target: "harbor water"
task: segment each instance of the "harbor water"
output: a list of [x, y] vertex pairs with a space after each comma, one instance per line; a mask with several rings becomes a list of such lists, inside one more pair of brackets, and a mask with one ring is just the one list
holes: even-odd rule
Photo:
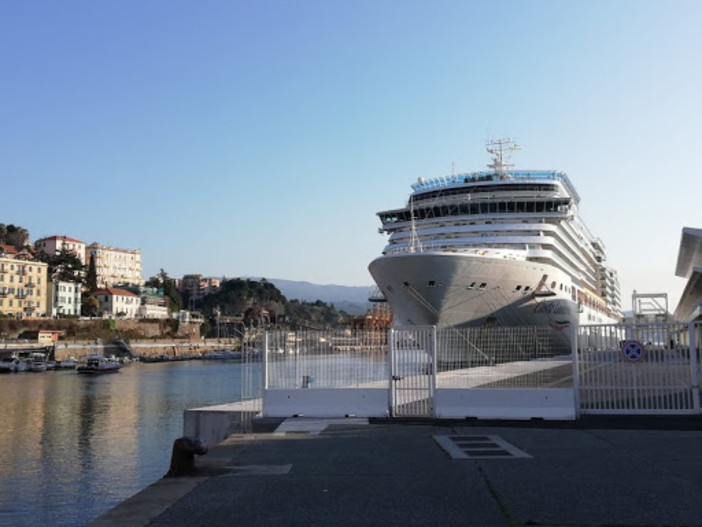
[[233, 402], [241, 398], [242, 369], [247, 366], [227, 361], [197, 361], [149, 364], [135, 363], [125, 366], [119, 373], [99, 376], [82, 376], [73, 370], [7, 374], [0, 377], [0, 526], [82, 526], [162, 477], [168, 469], [173, 441], [182, 435], [184, 409]]

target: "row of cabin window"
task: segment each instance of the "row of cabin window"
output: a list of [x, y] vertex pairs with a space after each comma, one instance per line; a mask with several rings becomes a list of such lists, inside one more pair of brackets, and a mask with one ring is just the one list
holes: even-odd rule
[[412, 201], [415, 202], [440, 197], [444, 197], [457, 195], [476, 194], [484, 193], [526, 191], [537, 192], [557, 192], [557, 186], [553, 184], [536, 183], [536, 184], [485, 185], [481, 186], [476, 186], [464, 188], [456, 188], [436, 190], [412, 197]]
[[[487, 214], [538, 213], [550, 213], [563, 212], [568, 205], [568, 199], [548, 201], [529, 201], [517, 202], [513, 201], [468, 203], [414, 209], [414, 220], [443, 217], [454, 216]], [[407, 222], [413, 220], [409, 209], [398, 213], [391, 213], [381, 216], [381, 220], [385, 223]]]

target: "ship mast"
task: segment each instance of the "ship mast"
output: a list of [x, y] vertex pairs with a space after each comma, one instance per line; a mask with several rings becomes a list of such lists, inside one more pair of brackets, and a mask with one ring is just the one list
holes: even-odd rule
[[409, 249], [408, 247], [410, 253], [418, 252], [422, 252], [423, 248], [420, 240], [417, 234], [414, 213], [414, 201], [412, 198], [410, 201], [410, 234]]
[[489, 141], [486, 146], [487, 152], [494, 156], [492, 164], [487, 164], [488, 168], [492, 169], [495, 173], [501, 176], [505, 175], [515, 164], [509, 163], [510, 155], [516, 150], [522, 149], [521, 147], [508, 138]]

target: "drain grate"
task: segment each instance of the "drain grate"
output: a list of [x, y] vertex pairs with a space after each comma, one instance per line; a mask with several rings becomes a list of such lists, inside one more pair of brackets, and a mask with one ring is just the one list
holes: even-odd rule
[[435, 435], [434, 438], [441, 447], [449, 454], [452, 459], [472, 459], [521, 458], [531, 458], [531, 456], [496, 435]]

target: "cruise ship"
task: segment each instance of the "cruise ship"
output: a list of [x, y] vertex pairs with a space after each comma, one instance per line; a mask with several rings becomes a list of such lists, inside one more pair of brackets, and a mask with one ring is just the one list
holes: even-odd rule
[[592, 235], [579, 216], [580, 198], [565, 172], [551, 170], [514, 170], [509, 157], [519, 147], [509, 138], [488, 142], [487, 149], [493, 159], [487, 170], [419, 180], [411, 185], [412, 191], [406, 206], [377, 213], [382, 223], [379, 233], [390, 235], [381, 256], [370, 262], [369, 270], [381, 294], [376, 298], [389, 302], [394, 314], [395, 327], [427, 325], [440, 327], [507, 326], [549, 325], [557, 331], [573, 325], [618, 322], [621, 317], [621, 299], [617, 272], [607, 265], [604, 245], [600, 239]]

